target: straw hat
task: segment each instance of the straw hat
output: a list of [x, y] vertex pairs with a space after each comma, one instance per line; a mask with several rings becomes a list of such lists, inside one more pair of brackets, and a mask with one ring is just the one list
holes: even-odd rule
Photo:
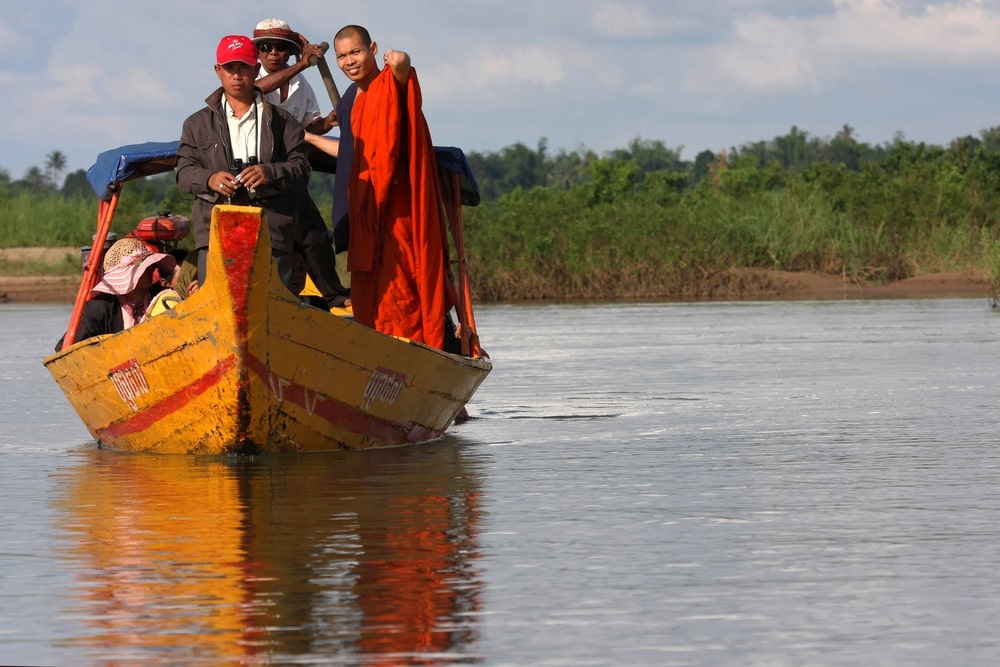
[[302, 45], [300, 35], [292, 30], [287, 22], [281, 19], [275, 18], [269, 18], [261, 21], [257, 24], [253, 32], [253, 41], [256, 45], [263, 41], [276, 40], [284, 41], [289, 43], [297, 53], [301, 53]]
[[164, 275], [171, 273], [176, 265], [176, 260], [168, 254], [152, 252], [141, 239], [128, 237], [116, 241], [108, 250], [103, 261], [104, 274], [92, 291], [124, 296], [135, 290], [141, 277], [150, 267], [157, 266]]

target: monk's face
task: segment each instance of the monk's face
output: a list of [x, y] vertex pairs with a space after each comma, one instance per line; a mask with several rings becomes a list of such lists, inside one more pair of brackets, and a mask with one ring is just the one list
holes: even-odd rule
[[377, 50], [377, 45], [374, 41], [369, 45], [364, 44], [360, 35], [355, 34], [336, 40], [334, 45], [338, 66], [351, 81], [362, 83], [366, 83], [374, 79], [379, 71], [376, 58]]

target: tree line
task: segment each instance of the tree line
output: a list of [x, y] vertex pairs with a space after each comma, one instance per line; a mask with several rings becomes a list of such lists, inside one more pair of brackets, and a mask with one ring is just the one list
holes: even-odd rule
[[[852, 127], [845, 125], [832, 139], [817, 138], [793, 126], [789, 134], [715, 153], [705, 150], [688, 163], [662, 142], [635, 139], [626, 147], [601, 156], [579, 152], [548, 155], [543, 141], [535, 152], [518, 145], [494, 155], [469, 157], [486, 197], [485, 205], [470, 211], [467, 221], [471, 260], [480, 292], [488, 300], [531, 299], [692, 299], [741, 297], [768, 289], [769, 271], [808, 271], [834, 275], [856, 285], [889, 282], [925, 273], [976, 268], [990, 270], [990, 295], [1000, 293], [1000, 127], [955, 139], [945, 146], [907, 141], [901, 133], [883, 145], [858, 142]], [[533, 179], [534, 186], [512, 185]]]
[[[482, 195], [482, 204], [466, 211], [466, 245], [478, 295], [489, 300], [600, 298], [697, 298], [732, 295], [742, 289], [753, 289], [753, 270], [819, 271], [859, 283], [896, 280], [924, 272], [974, 267], [995, 269], [1000, 287], [1000, 186], [1000, 126], [938, 145], [909, 141], [901, 134], [878, 146], [858, 141], [854, 129], [846, 124], [832, 137], [820, 138], [793, 126], [787, 134], [717, 152], [703, 150], [690, 161], [661, 141], [635, 138], [624, 147], [599, 155], [590, 149], [550, 152], [544, 138], [533, 149], [520, 142], [495, 152], [467, 153]], [[73, 244], [89, 237], [94, 224], [93, 196], [83, 170], [69, 174], [57, 188], [66, 160], [55, 150], [41, 167], [29, 169], [24, 178], [14, 182], [0, 169], [0, 237], [10, 244]], [[171, 173], [133, 183], [125, 188], [115, 223], [125, 232], [138, 220], [163, 209], [189, 216], [191, 198], [178, 192]], [[314, 172], [309, 188], [321, 211], [330, 215], [333, 175]], [[24, 236], [43, 229], [47, 243]], [[53, 218], [53, 226], [38, 226], [44, 218]], [[18, 235], [8, 232], [19, 220]]]
[[[750, 142], [718, 152], [703, 150], [691, 160], [682, 160], [683, 146], [671, 147], [661, 140], [635, 138], [626, 146], [600, 154], [584, 147], [571, 151], [561, 149], [553, 153], [549, 150], [547, 139], [542, 138], [533, 149], [520, 141], [494, 152], [470, 151], [467, 156], [484, 200], [492, 200], [519, 189], [542, 187], [565, 189], [591, 180], [595, 162], [633, 163], [642, 176], [664, 171], [685, 175], [684, 187], [694, 187], [722, 163], [731, 166], [776, 166], [795, 174], [818, 164], [842, 165], [849, 170], [859, 171], [862, 164], [882, 164], [902, 152], [947, 150], [964, 154], [968, 159], [975, 150], [1000, 153], [1000, 126], [984, 129], [978, 134], [956, 138], [946, 147], [910, 142], [900, 132], [889, 142], [875, 145], [858, 141], [854, 128], [846, 124], [831, 137], [820, 137], [792, 126], [787, 134], [764, 140]], [[54, 149], [40, 166], [30, 166], [20, 179], [13, 179], [7, 169], [0, 168], [0, 192], [28, 191], [42, 194], [89, 195], [91, 191], [83, 168], [66, 174], [66, 155]], [[320, 195], [332, 181], [333, 175], [314, 173], [313, 189]]]

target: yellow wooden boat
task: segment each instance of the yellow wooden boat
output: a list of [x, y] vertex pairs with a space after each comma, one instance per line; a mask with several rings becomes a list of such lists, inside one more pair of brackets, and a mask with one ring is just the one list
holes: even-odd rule
[[[70, 344], [43, 361], [96, 441], [111, 449], [161, 453], [221, 453], [306, 452], [398, 446], [435, 440], [464, 412], [465, 406], [493, 367], [480, 347], [473, 319], [461, 240], [461, 174], [442, 168], [449, 225], [458, 258], [458, 330], [461, 334], [461, 353], [450, 353], [410, 340], [393, 337], [301, 302], [283, 286], [270, 256], [270, 240], [259, 207], [219, 206], [214, 210], [205, 285], [175, 308], [119, 333], [100, 336]], [[102, 248], [123, 182], [136, 175], [118, 170], [106, 202], [102, 197], [94, 248]], [[93, 253], [84, 275], [66, 339], [70, 343], [83, 306], [96, 279], [101, 253]], [[161, 171], [173, 167], [168, 156], [160, 158]], [[156, 172], [148, 165], [138, 176]]]

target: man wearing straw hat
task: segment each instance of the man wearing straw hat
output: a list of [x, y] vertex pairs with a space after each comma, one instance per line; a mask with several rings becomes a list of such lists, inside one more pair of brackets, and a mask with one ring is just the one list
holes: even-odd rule
[[[324, 58], [324, 51], [319, 45], [309, 43], [300, 33], [293, 31], [286, 21], [274, 17], [259, 22], [253, 32], [253, 41], [256, 46], [261, 67], [256, 84], [268, 101], [283, 108], [294, 116], [307, 132], [324, 135], [337, 125], [335, 112], [331, 112], [325, 116], [321, 114], [318, 98], [311, 85], [302, 74], [312, 63], [311, 58]], [[288, 62], [292, 56], [296, 57], [294, 63]]]
[[[286, 110], [299, 121], [306, 133], [323, 135], [337, 124], [334, 110], [324, 117], [321, 113], [317, 96], [302, 73], [310, 64], [310, 57], [322, 58], [325, 52], [317, 45], [309, 43], [301, 34], [292, 30], [286, 21], [276, 18], [268, 18], [259, 22], [252, 33], [261, 65], [256, 84], [269, 102]], [[344, 287], [336, 270], [336, 259], [328, 228], [307, 189], [301, 192], [296, 247], [314, 284], [329, 308], [348, 306], [350, 290]], [[293, 291], [300, 289], [302, 285], [292, 284]], [[294, 64], [288, 63], [292, 55], [297, 58]]]

